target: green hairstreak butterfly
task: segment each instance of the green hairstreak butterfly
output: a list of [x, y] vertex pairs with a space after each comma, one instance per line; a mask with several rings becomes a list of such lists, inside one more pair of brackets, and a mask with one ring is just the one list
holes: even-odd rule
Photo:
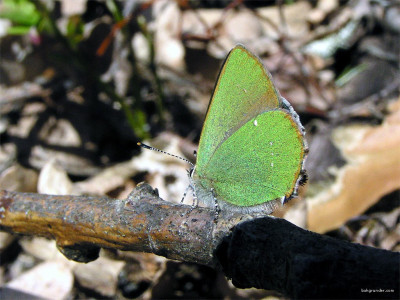
[[303, 166], [306, 150], [304, 136], [305, 132], [298, 115], [287, 100], [283, 98], [275, 88], [270, 75], [258, 58], [241, 45], [237, 45], [228, 55], [220, 71], [208, 109], [201, 134], [195, 167], [190, 172], [191, 186], [199, 202], [211, 207], [217, 204], [224, 211], [244, 213], [262, 212], [266, 214], [271, 213], [277, 203], [286, 201], [297, 194], [298, 185], [305, 180]]

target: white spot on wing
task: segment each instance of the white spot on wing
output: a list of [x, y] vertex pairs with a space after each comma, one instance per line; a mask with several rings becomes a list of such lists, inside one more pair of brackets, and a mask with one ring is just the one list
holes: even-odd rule
[[258, 126], [258, 124], [257, 120], [254, 120], [253, 122], [254, 126]]

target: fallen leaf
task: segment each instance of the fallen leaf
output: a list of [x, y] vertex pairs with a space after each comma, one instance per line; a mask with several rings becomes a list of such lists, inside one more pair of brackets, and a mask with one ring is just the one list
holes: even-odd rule
[[333, 134], [333, 141], [340, 151], [347, 162], [345, 166], [339, 169], [336, 180], [331, 186], [315, 196], [307, 199], [308, 209], [308, 229], [321, 233], [337, 228], [349, 219], [358, 215], [377, 202], [383, 196], [400, 188], [400, 109], [397, 103], [397, 110], [393, 111], [380, 126], [360, 125], [347, 126], [336, 129]]

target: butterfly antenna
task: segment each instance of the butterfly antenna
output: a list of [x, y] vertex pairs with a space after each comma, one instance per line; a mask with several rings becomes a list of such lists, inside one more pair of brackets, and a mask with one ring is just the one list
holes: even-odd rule
[[179, 156], [172, 154], [167, 152], [150, 146], [142, 143], [140, 142], [138, 142], [137, 145], [143, 148], [160, 152], [161, 153], [174, 157], [182, 160], [188, 163], [193, 167], [194, 167], [194, 164], [188, 160]]

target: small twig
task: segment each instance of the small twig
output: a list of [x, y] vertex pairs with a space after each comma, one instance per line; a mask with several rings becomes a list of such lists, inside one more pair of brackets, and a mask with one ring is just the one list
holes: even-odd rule
[[283, 32], [284, 36], [287, 36], [287, 31], [288, 27], [286, 19], [284, 12], [284, 8], [283, 4], [284, 4], [282, 0], [278, 0], [277, 3], [279, 15], [281, 28], [281, 32]]

